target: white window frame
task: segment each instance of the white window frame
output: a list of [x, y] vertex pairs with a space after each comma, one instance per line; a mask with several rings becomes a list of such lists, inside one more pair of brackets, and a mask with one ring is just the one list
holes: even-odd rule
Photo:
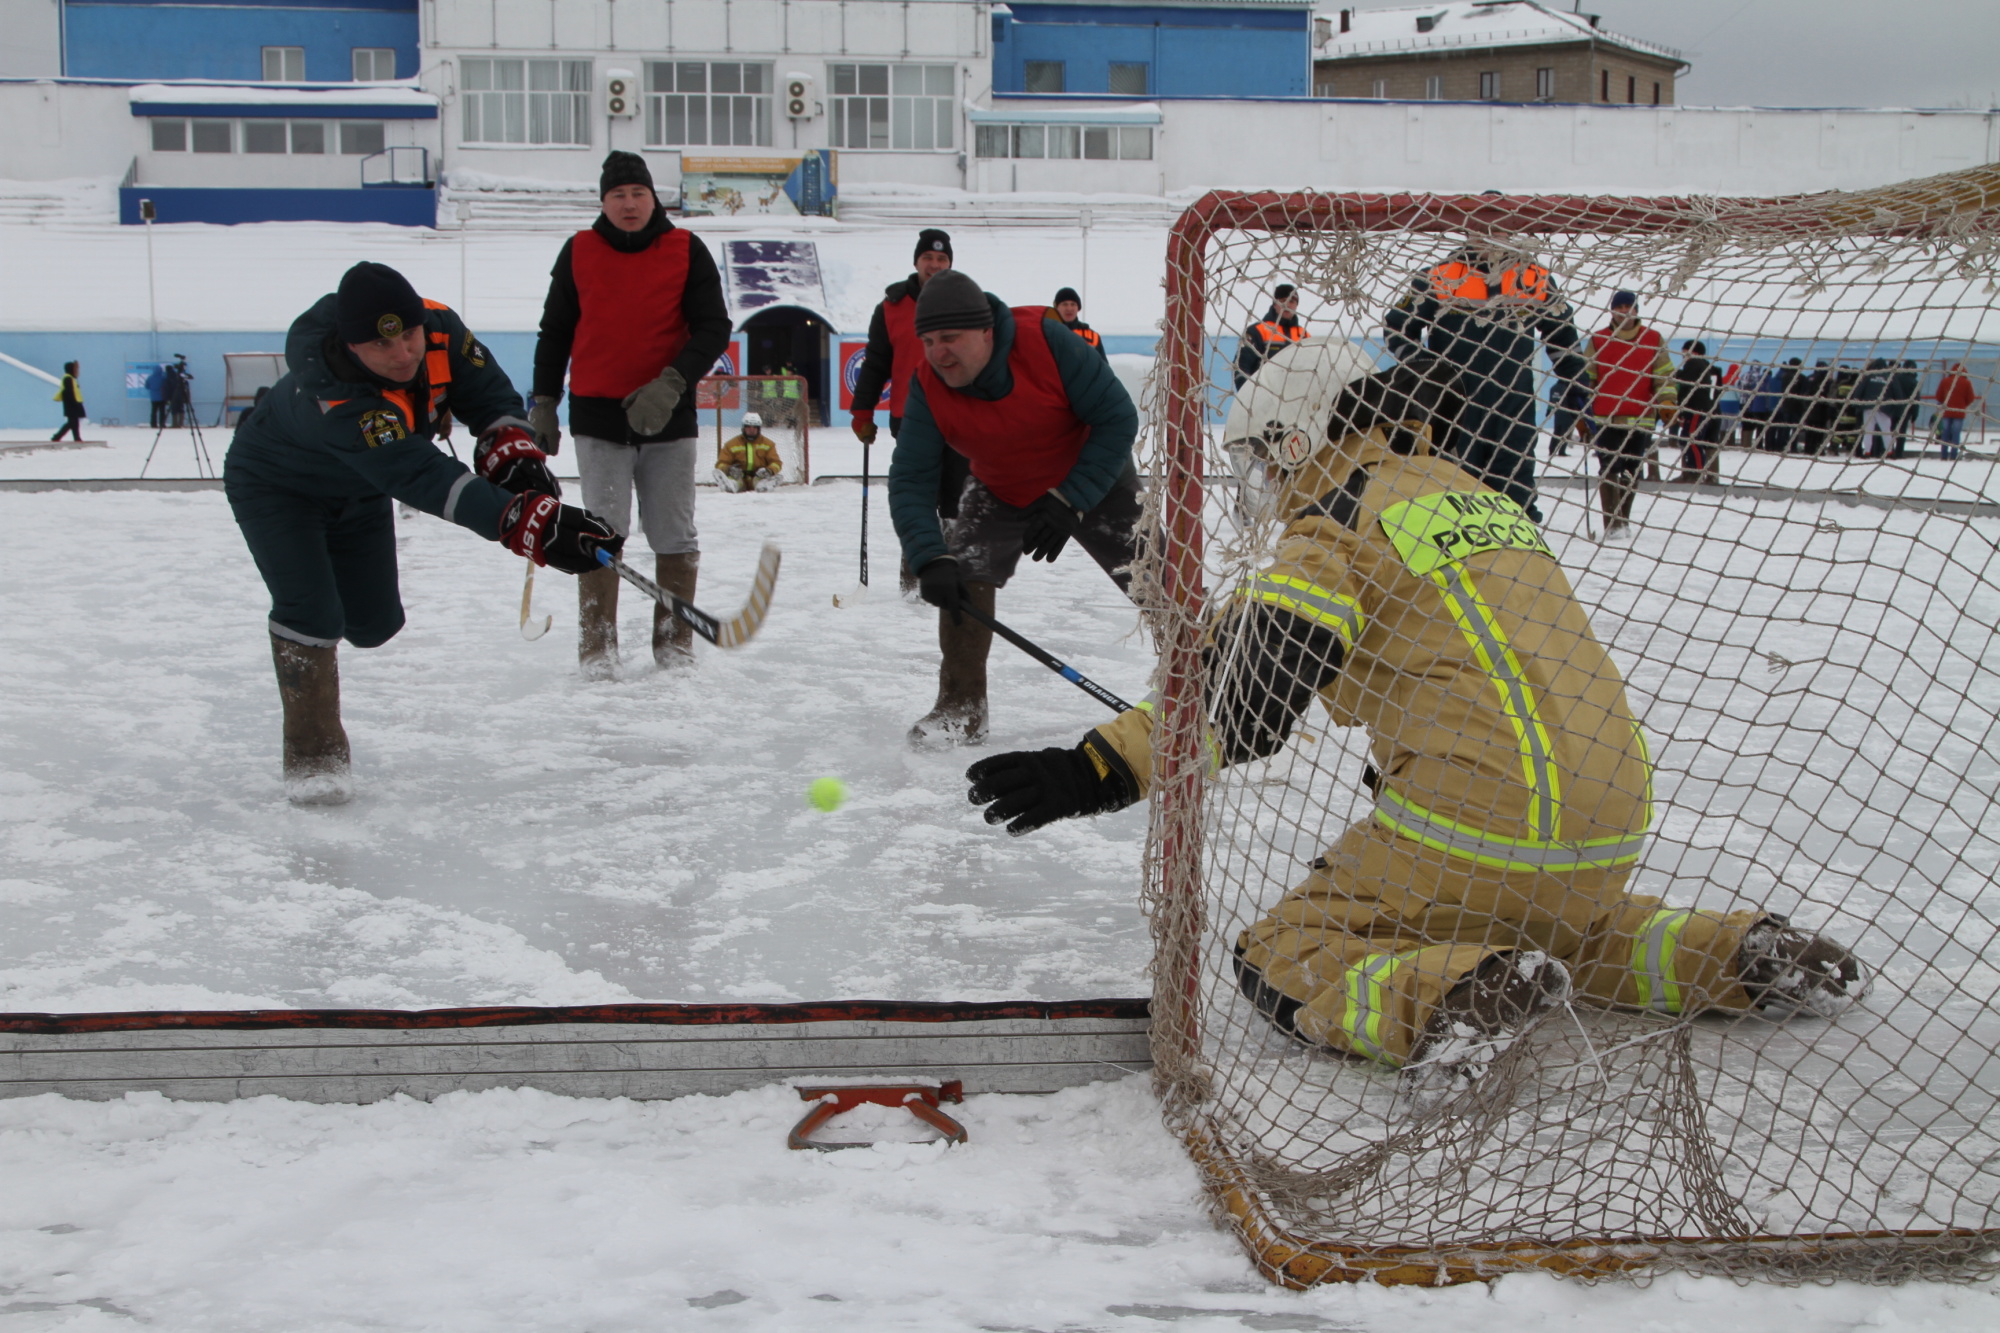
[[555, 57], [460, 57], [461, 142], [467, 147], [590, 147], [591, 141], [592, 60]]
[[[647, 60], [645, 71], [645, 143], [650, 147], [772, 147], [775, 97], [774, 65], [769, 62], [733, 60]], [[760, 85], [754, 91], [744, 91], [745, 83]], [[734, 90], [719, 84], [735, 83]]]
[[[351, 70], [354, 82], [362, 83], [395, 81], [396, 77], [396, 48], [352, 47], [351, 52]], [[383, 73], [383, 65], [386, 57], [387, 73]], [[363, 70], [364, 63], [367, 67], [367, 73]]]
[[[235, 120], [207, 117], [190, 119], [189, 151], [209, 155], [224, 155], [239, 151]], [[222, 126], [228, 136], [228, 145], [223, 148], [201, 148], [196, 145], [200, 129]]]
[[1426, 77], [1425, 100], [1435, 101], [1443, 101], [1443, 80], [1441, 75], [1431, 75]]
[[988, 160], [1152, 160], [1154, 126], [1066, 124], [981, 124], [975, 127], [975, 156]]
[[1371, 86], [1371, 98], [1375, 100], [1387, 100], [1388, 94], [1388, 83], [1386, 79], [1374, 79]]
[[[152, 119], [148, 142], [151, 152], [191, 152], [189, 127], [187, 119], [178, 117], [157, 117]], [[162, 145], [160, 132], [170, 126], [178, 131], [179, 144]]]
[[1536, 99], [1545, 101], [1553, 100], [1555, 95], [1555, 69], [1551, 67], [1538, 67], [1536, 71]]
[[841, 62], [828, 64], [831, 146], [843, 150], [876, 151], [952, 151], [955, 146], [958, 74], [956, 65], [937, 62]]
[[379, 120], [337, 121], [335, 155], [352, 156], [366, 156], [386, 150], [387, 145], [386, 122]]
[[1480, 71], [1479, 76], [1479, 99], [1483, 101], [1494, 101], [1500, 98], [1501, 77], [1499, 71]]
[[[262, 58], [262, 81], [292, 83], [305, 81], [305, 49], [301, 46], [265, 46], [261, 48]], [[274, 60], [278, 71], [273, 72]]]

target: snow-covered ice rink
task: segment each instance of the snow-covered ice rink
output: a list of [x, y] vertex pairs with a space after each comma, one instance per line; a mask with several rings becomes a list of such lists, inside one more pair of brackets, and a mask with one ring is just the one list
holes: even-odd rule
[[[934, 615], [896, 597], [889, 520], [875, 489], [873, 594], [848, 610], [831, 603], [855, 586], [859, 487], [843, 481], [745, 497], [702, 492], [703, 605], [724, 612], [741, 601], [761, 542], [784, 545], [786, 568], [764, 634], [736, 654], [703, 650], [692, 671], [657, 673], [643, 651], [648, 610], [625, 598], [623, 678], [588, 684], [576, 676], [571, 580], [544, 571], [536, 590], [556, 629], [532, 644], [516, 630], [522, 562], [421, 514], [398, 524], [408, 628], [383, 649], [342, 652], [343, 701], [362, 796], [341, 810], [294, 810], [283, 801], [264, 591], [218, 492], [0, 492], [11, 559], [0, 592], [0, 1011], [823, 999], [1049, 999], [1146, 994], [1150, 944], [1137, 906], [1143, 811], [1005, 839], [964, 800], [964, 754], [913, 754], [901, 738], [935, 687]], [[958, 1150], [902, 1143], [828, 1156], [783, 1148], [801, 1104], [787, 1087], [653, 1104], [498, 1091], [353, 1107], [282, 1102], [0, 1100], [0, 1328], [226, 1330], [1300, 1330], [1475, 1326], [1484, 1333], [1555, 1329], [1992, 1329], [2000, 1315], [1991, 1287], [1780, 1288], [1674, 1276], [1641, 1289], [1523, 1277], [1454, 1290], [1272, 1290], [1206, 1217], [1193, 1166], [1161, 1125], [1144, 1079], [1131, 1078], [1045, 1097], [975, 1096], [962, 1110], [972, 1141]], [[1152, 658], [1132, 608], [1074, 551], [1002, 592], [1000, 616], [1128, 698], [1143, 693]], [[1070, 745], [1102, 708], [1004, 644], [994, 647], [992, 748]], [[0, 478], [134, 475], [152, 432], [114, 429], [110, 448], [0, 456]], [[1551, 516], [1552, 539], [1570, 566], [1655, 559], [1657, 534], [1600, 557], [1570, 503]], [[1838, 488], [1884, 474], [1847, 463], [1729, 458], [1785, 485]], [[1903, 467], [1907, 487], [1991, 499], [1987, 460]], [[853, 798], [831, 815], [805, 803], [808, 782], [842, 776]], [[172, 435], [153, 471], [193, 472]], [[1842, 525], [1881, 523], [1880, 510], [1838, 510]]]

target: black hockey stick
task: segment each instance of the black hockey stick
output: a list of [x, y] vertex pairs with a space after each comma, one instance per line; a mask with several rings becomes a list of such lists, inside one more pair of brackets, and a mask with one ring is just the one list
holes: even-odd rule
[[597, 559], [664, 607], [706, 641], [723, 648], [741, 646], [756, 634], [765, 619], [777, 580], [780, 562], [780, 549], [767, 543], [762, 550], [751, 592], [742, 609], [727, 621], [721, 620], [660, 587], [602, 548], [597, 549]]
[[1023, 636], [967, 603], [961, 601], [960, 610], [986, 626], [995, 633], [1108, 707], [1119, 713], [1130, 710], [1132, 706], [1109, 690], [1088, 678]]

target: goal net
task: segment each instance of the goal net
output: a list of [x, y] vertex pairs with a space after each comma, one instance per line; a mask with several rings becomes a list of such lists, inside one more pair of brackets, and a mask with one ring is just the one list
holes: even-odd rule
[[[1223, 1215], [1273, 1280], [1450, 1283], [1528, 1267], [1596, 1277], [1683, 1268], [1794, 1279], [1982, 1276], [2000, 1253], [2000, 811], [2000, 501], [1982, 417], [1999, 353], [2000, 168], [1866, 192], [1774, 200], [1210, 193], [1169, 236], [1165, 336], [1150, 395], [1148, 548], [1135, 585], [1162, 653], [1151, 717], [1151, 818], [1146, 891], [1156, 942], [1153, 1035], [1160, 1093]], [[1288, 324], [1280, 283], [1296, 289], [1304, 339]]]
[[761, 419], [760, 432], [769, 438], [783, 463], [780, 484], [810, 483], [810, 435], [812, 408], [808, 384], [804, 377], [789, 375], [709, 375], [697, 385], [697, 413], [705, 446], [713, 452], [698, 464], [697, 477], [708, 482], [724, 446], [742, 432], [746, 414], [754, 414]]

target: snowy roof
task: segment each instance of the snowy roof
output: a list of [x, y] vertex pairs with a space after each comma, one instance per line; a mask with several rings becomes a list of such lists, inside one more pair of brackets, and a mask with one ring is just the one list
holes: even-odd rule
[[976, 124], [1158, 125], [1164, 120], [1159, 104], [1152, 102], [1106, 106], [1051, 105], [1039, 98], [1032, 102], [1009, 102], [1002, 96], [996, 96], [993, 108], [967, 107], [968, 120]]
[[342, 84], [318, 85], [235, 84], [190, 82], [138, 84], [129, 91], [133, 116], [238, 116], [249, 110], [273, 117], [352, 116], [379, 119], [435, 119], [438, 115], [438, 99], [411, 84]]
[[[1453, 0], [1443, 3], [1385, 9], [1321, 8], [1315, 17], [1326, 21], [1331, 30], [1326, 40], [1314, 46], [1317, 60], [1416, 54], [1456, 49], [1538, 45], [1591, 41], [1675, 61], [1685, 59], [1676, 49], [1598, 28], [1592, 15], [1552, 10], [1533, 0]], [[1349, 31], [1341, 32], [1341, 14], [1347, 15]]]

